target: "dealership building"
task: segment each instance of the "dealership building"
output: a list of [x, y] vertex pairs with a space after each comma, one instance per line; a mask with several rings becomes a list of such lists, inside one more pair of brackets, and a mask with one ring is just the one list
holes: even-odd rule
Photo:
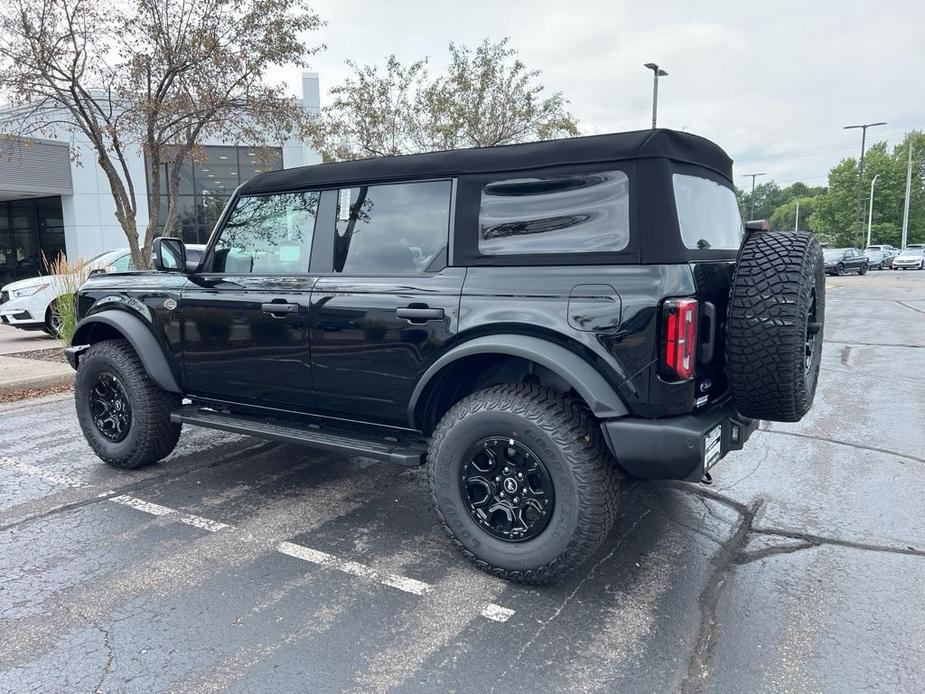
[[[87, 141], [63, 131], [58, 139], [33, 139], [27, 144], [13, 143], [3, 147], [0, 156], [0, 285], [43, 273], [45, 258], [52, 259], [62, 250], [69, 259], [88, 259], [107, 251], [127, 247], [125, 235], [114, 214], [115, 207], [105, 175], [97, 164], [93, 149]], [[317, 154], [302, 141], [292, 140], [257, 150], [247, 144], [206, 140], [204, 144], [202, 161], [185, 165], [180, 184], [179, 215], [184, 241], [205, 243], [225, 203], [237, 185], [263, 171], [313, 164], [319, 161]], [[150, 201], [144, 194], [145, 169], [142, 148], [137, 147], [129, 153], [128, 167], [137, 188], [141, 188], [136, 219], [140, 233], [145, 229], [149, 204], [160, 204], [162, 220], [166, 214], [166, 164], [162, 176], [162, 200]], [[302, 76], [302, 105], [311, 113], [319, 110], [319, 82], [317, 73], [305, 72]]]

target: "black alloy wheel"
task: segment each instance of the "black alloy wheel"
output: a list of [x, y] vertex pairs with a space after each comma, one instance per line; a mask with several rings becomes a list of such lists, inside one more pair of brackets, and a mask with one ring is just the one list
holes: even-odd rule
[[131, 426], [131, 407], [124, 386], [119, 378], [109, 372], [105, 371], [98, 374], [90, 390], [89, 397], [89, 403], [92, 420], [97, 429], [103, 437], [112, 442], [120, 442], [127, 436]]
[[817, 319], [817, 302], [816, 291], [815, 287], [811, 290], [810, 304], [807, 317], [804, 342], [805, 346], [804, 353], [804, 372], [808, 377], [813, 367], [813, 361], [817, 348], [817, 338], [821, 329], [822, 325]]
[[521, 542], [536, 537], [546, 528], [553, 513], [555, 502], [554, 486], [548, 470], [538, 456], [524, 444], [507, 437], [493, 436], [482, 439], [471, 446], [461, 461], [460, 490], [469, 515], [483, 530], [493, 537], [509, 542]]
[[836, 268], [836, 275], [838, 276], [842, 276], [845, 268], [843, 263], [839, 263]]

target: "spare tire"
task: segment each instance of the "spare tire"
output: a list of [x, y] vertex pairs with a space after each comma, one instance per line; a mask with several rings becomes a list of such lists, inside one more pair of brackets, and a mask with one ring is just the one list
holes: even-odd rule
[[822, 249], [812, 234], [801, 232], [753, 232], [746, 239], [740, 251], [730, 292], [726, 346], [727, 368], [732, 397], [740, 413], [751, 418], [785, 422], [796, 422], [806, 414], [813, 402], [819, 373], [825, 310], [825, 275]]

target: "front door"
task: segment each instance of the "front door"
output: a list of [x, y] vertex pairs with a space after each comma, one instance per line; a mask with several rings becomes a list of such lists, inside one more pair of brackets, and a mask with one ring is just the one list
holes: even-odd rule
[[186, 391], [195, 396], [238, 403], [301, 410], [311, 407], [312, 378], [308, 333], [311, 290], [318, 276], [308, 273], [320, 195], [316, 192], [300, 192], [238, 197], [214, 245], [207, 254], [200, 272], [192, 276], [180, 299], [179, 312]]
[[317, 410], [329, 416], [372, 421], [398, 426], [408, 426], [407, 405], [419, 377], [457, 331], [460, 294], [466, 270], [446, 266], [451, 211], [452, 183], [444, 180], [358, 187], [340, 192], [331, 271], [322, 275], [315, 285], [310, 316], [314, 388]]

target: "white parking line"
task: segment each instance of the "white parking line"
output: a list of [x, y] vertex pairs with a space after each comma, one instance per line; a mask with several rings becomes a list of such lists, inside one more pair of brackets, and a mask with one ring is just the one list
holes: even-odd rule
[[283, 542], [277, 548], [279, 552], [309, 562], [336, 569], [345, 573], [381, 583], [415, 595], [422, 595], [430, 589], [432, 585], [410, 578], [393, 574], [384, 574], [371, 567], [355, 562], [341, 559], [330, 554], [289, 542]]
[[[278, 551], [286, 555], [373, 581], [419, 596], [433, 589], [432, 585], [415, 579], [399, 575], [381, 572], [371, 567], [352, 561], [341, 559], [333, 555], [298, 544], [290, 542], [282, 542], [277, 546]], [[492, 602], [483, 607], [480, 613], [483, 617], [501, 623], [505, 622], [514, 614], [514, 610], [497, 605]]]
[[127, 495], [118, 495], [107, 500], [156, 516], [176, 515], [178, 521], [182, 523], [213, 532], [233, 528], [230, 525], [192, 514], [183, 513], [168, 507]]
[[0, 459], [0, 466], [19, 471], [55, 484], [77, 488], [83, 488], [90, 486], [78, 480], [46, 470], [40, 467], [24, 463], [19, 462], [7, 457], [4, 457]]
[[[348, 560], [292, 542], [281, 542], [276, 549], [282, 554], [391, 587], [414, 595], [421, 596], [433, 589], [431, 584], [401, 575], [383, 572], [361, 563]], [[97, 494], [101, 498], [158, 517], [173, 517], [179, 522], [211, 532], [234, 530], [234, 526], [124, 494], [116, 495], [112, 490]], [[77, 488], [87, 488], [92, 486], [82, 481], [45, 470], [40, 467], [19, 462], [4, 456], [0, 461], [0, 466], [15, 470], [56, 484]], [[480, 614], [489, 620], [504, 623], [514, 614], [514, 610], [489, 602], [481, 609]]]

